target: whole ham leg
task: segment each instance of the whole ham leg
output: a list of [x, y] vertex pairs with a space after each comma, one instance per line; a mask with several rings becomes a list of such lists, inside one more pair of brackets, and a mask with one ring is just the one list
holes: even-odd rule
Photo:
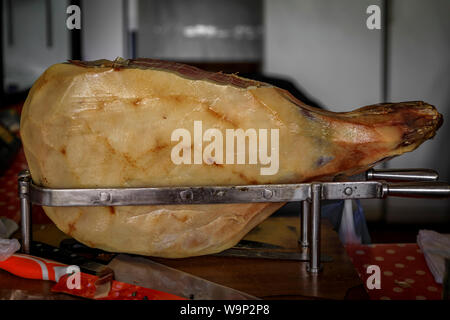
[[[442, 123], [442, 117], [433, 106], [421, 101], [378, 104], [343, 113], [324, 111], [307, 106], [285, 91], [267, 84], [221, 73], [211, 73], [178, 63], [147, 59], [127, 60], [119, 59], [115, 61], [102, 60], [90, 62], [74, 61], [52, 66], [36, 81], [24, 105], [21, 122], [21, 134], [27, 160], [35, 183], [46, 187], [64, 188], [176, 186], [288, 183], [331, 180], [338, 175], [350, 175], [366, 170], [378, 162], [413, 150], [426, 140], [432, 138]], [[111, 251], [166, 257], [185, 257], [219, 252], [234, 245], [250, 230], [284, 204], [254, 203], [250, 204], [187, 205], [122, 207], [43, 208], [61, 230], [87, 245]], [[246, 155], [246, 164], [231, 164], [226, 161], [226, 129], [262, 132], [266, 129], [268, 141], [267, 155], [278, 156], [278, 164], [270, 174], [260, 174], [270, 165], [256, 159], [256, 163], [249, 163], [250, 155]], [[194, 139], [181, 147], [180, 151], [203, 154], [198, 164], [177, 164], [172, 160], [173, 150], [181, 142], [172, 140], [172, 132], [183, 127], [194, 137], [194, 122], [201, 123], [203, 135], [211, 127], [223, 133], [223, 158], [217, 152], [204, 156], [206, 149], [213, 139], [199, 143]], [[279, 136], [272, 146], [270, 134], [275, 128]]]

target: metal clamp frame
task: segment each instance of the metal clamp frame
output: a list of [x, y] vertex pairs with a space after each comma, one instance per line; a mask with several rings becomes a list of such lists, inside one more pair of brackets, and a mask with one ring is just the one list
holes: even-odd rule
[[388, 195], [431, 198], [440, 197], [450, 197], [450, 184], [441, 182], [429, 182], [437, 180], [438, 176], [435, 171], [424, 169], [414, 169], [413, 175], [408, 174], [412, 169], [385, 172], [372, 170], [364, 173], [361, 179], [368, 180], [372, 176], [398, 181], [405, 180], [415, 182], [390, 183], [383, 181], [355, 181], [311, 183], [229, 186], [171, 187], [145, 188], [103, 188], [81, 189], [55, 189], [45, 188], [35, 185], [28, 170], [21, 172], [18, 179], [21, 215], [22, 239], [22, 250], [26, 253], [30, 253], [31, 234], [31, 204], [60, 207], [87, 206], [111, 206], [156, 205], [234, 203], [274, 202], [291, 202], [302, 201], [301, 225], [299, 242], [308, 252], [309, 259], [307, 267], [309, 272], [318, 273], [321, 269], [320, 253], [321, 247], [320, 232], [321, 228], [320, 215], [320, 200], [364, 199], [383, 198]]

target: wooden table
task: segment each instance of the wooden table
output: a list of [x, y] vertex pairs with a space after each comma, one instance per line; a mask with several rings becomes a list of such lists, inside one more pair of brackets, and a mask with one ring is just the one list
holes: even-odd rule
[[[323, 271], [319, 274], [311, 274], [306, 271], [306, 263], [295, 261], [208, 256], [180, 259], [173, 259], [151, 258], [155, 261], [197, 276], [247, 293], [265, 299], [368, 299], [362, 283], [336, 233], [325, 219], [322, 224], [322, 253], [332, 258], [332, 262], [325, 262]], [[250, 232], [244, 239], [260, 241], [279, 245], [294, 250], [298, 249], [298, 235], [299, 223], [297, 218], [289, 217], [272, 217], [267, 220]], [[0, 270], [0, 299], [74, 299], [70, 296], [49, 292], [53, 283], [43, 281], [22, 279]], [[33, 226], [33, 235], [35, 240], [51, 244], [56, 246], [62, 239], [67, 237], [52, 224]]]

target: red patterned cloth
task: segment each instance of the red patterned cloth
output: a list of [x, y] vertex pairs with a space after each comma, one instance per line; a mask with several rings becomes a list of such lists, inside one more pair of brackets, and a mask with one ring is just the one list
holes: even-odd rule
[[[18, 181], [17, 183], [18, 174], [23, 170], [28, 168], [24, 154], [23, 149], [21, 149], [11, 166], [5, 173], [4, 175], [0, 176], [0, 216], [3, 216], [13, 220], [18, 224], [20, 221], [20, 203], [18, 195]], [[33, 223], [45, 223], [50, 221], [43, 211], [43, 209], [39, 206], [33, 206], [32, 210], [33, 214], [32, 218]]]
[[[416, 243], [410, 244], [384, 244], [362, 245], [347, 245], [346, 249], [358, 273], [365, 285], [366, 290], [372, 300], [438, 300], [442, 299], [442, 285], [436, 283], [427, 265], [423, 254]], [[380, 267], [381, 275], [381, 289], [368, 289], [366, 281], [373, 273], [367, 274], [367, 268], [370, 265], [376, 265]]]
[[18, 190], [17, 177], [20, 171], [27, 168], [26, 162], [23, 151], [21, 150], [13, 163], [10, 168], [6, 171], [4, 175], [0, 177], [0, 216], [4, 216], [13, 220], [17, 223], [20, 221], [20, 210], [19, 205]]

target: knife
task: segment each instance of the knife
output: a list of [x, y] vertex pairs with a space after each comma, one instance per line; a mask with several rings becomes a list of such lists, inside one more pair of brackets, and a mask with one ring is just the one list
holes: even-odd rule
[[[51, 290], [85, 298], [100, 300], [185, 300], [184, 298], [157, 290], [141, 287], [134, 284], [123, 283], [112, 279], [112, 270], [108, 268], [104, 268], [111, 271], [101, 276], [80, 272], [76, 274], [70, 272], [70, 266], [62, 263], [35, 256], [23, 254], [15, 254], [5, 260], [0, 262], [0, 268], [20, 277], [31, 279], [46, 280], [55, 281], [56, 283]], [[72, 281], [78, 276], [78, 281]]]
[[[92, 277], [97, 277], [105, 273], [105, 270], [109, 270], [114, 273], [114, 279], [123, 286], [136, 286], [151, 290], [166, 293], [178, 297], [194, 300], [207, 300], [211, 299], [218, 300], [256, 300], [258, 298], [240, 291], [224, 286], [215, 283], [169, 267], [151, 260], [149, 258], [120, 254], [112, 258], [109, 262], [99, 263], [99, 259], [91, 256], [94, 253], [92, 248], [87, 247], [80, 243], [71, 241], [70, 245], [66, 242], [59, 244], [64, 248], [57, 248], [47, 244], [36, 242], [32, 242], [31, 249], [33, 253], [46, 258], [51, 259], [59, 260], [69, 264], [79, 264], [80, 269], [86, 273], [85, 282], [92, 285]], [[55, 291], [69, 293], [63, 286], [56, 286]], [[113, 255], [108, 253], [104, 253], [96, 248], [94, 252], [100, 255], [106, 254]], [[82, 257], [85, 251], [89, 254], [90, 258]], [[71, 248], [76, 248], [76, 253], [71, 250]], [[129, 288], [127, 292], [132, 291]]]

